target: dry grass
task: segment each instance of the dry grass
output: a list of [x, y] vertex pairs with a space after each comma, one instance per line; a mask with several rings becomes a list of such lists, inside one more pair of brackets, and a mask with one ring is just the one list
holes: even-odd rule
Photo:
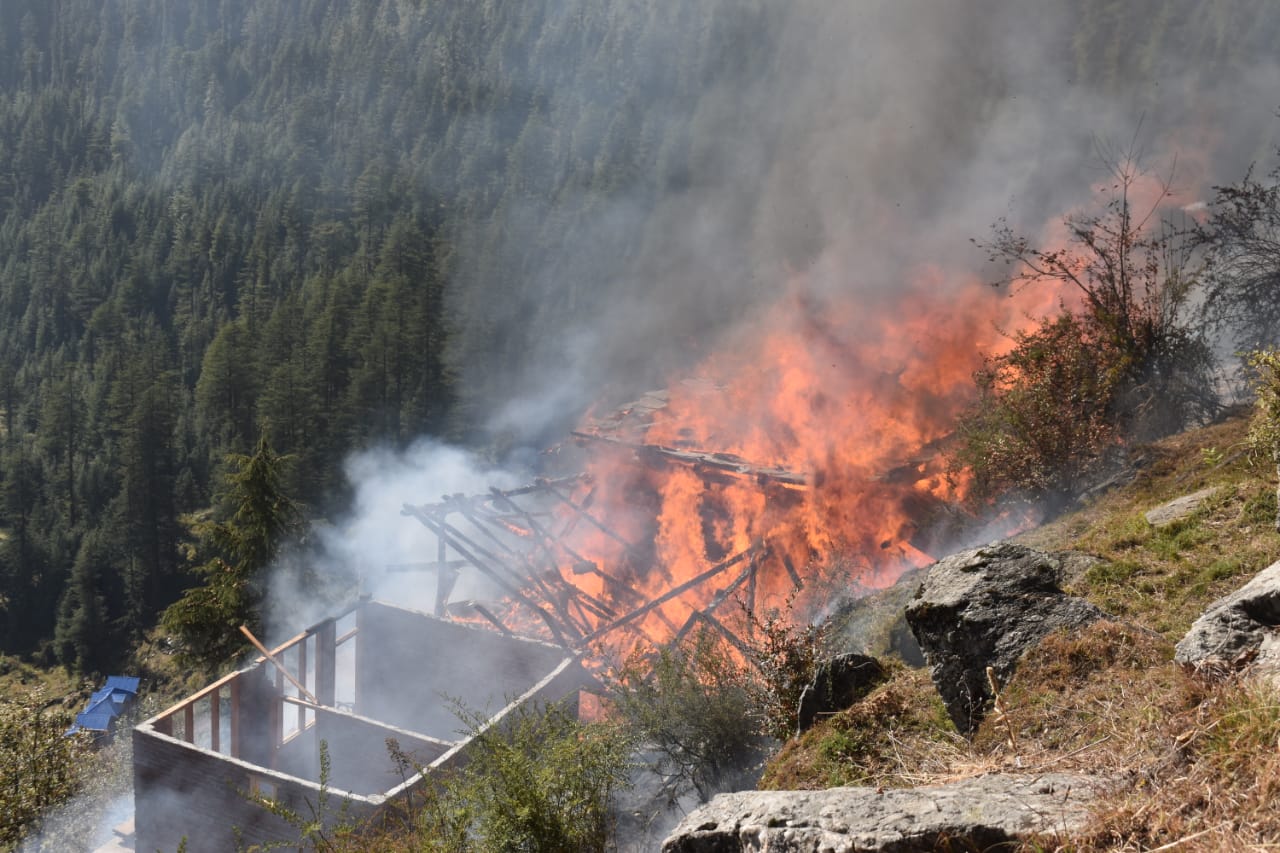
[[[1084, 596], [1114, 615], [1143, 624], [1174, 641], [1182, 636], [1206, 604], [1236, 587], [1280, 556], [1280, 538], [1274, 530], [1275, 498], [1269, 465], [1256, 466], [1243, 446], [1248, 420], [1240, 416], [1220, 424], [1175, 436], [1135, 452], [1142, 465], [1132, 483], [1103, 496], [1088, 507], [1017, 537], [1019, 542], [1051, 550], [1077, 550], [1093, 554], [1105, 560], [1071, 584], [1068, 591]], [[1193, 516], [1160, 529], [1147, 524], [1144, 513], [1166, 501], [1210, 486], [1218, 491]]]
[[[1069, 582], [1069, 591], [1084, 596], [1117, 617], [1071, 635], [1052, 635], [1029, 653], [1000, 695], [1003, 715], [993, 713], [967, 742], [948, 723], [924, 672], [903, 671], [858, 705], [826, 720], [786, 746], [768, 768], [764, 784], [770, 787], [823, 787], [835, 784], [899, 786], [936, 783], [991, 770], [1091, 772], [1117, 779], [1117, 793], [1101, 806], [1088, 836], [1027, 842], [1027, 850], [1217, 851], [1280, 849], [1280, 694], [1274, 675], [1256, 674], [1214, 684], [1189, 674], [1172, 662], [1172, 645], [1207, 606], [1280, 557], [1280, 536], [1274, 531], [1275, 501], [1270, 466], [1255, 466], [1243, 448], [1248, 421], [1242, 417], [1175, 437], [1139, 451], [1144, 463], [1134, 480], [1073, 514], [1018, 537], [1021, 542], [1049, 550], [1079, 550], [1103, 560]], [[1142, 515], [1161, 503], [1209, 486], [1218, 490], [1193, 516], [1157, 530]]]
[[889, 680], [853, 706], [822, 721], [801, 736], [788, 742], [769, 764], [758, 787], [777, 790], [814, 789], [850, 785], [906, 787], [933, 782], [954, 774], [956, 768], [973, 762], [973, 752], [966, 740], [956, 733], [925, 671], [904, 669], [897, 670]]
[[1160, 733], [1175, 746], [1175, 754], [1100, 815], [1099, 829], [1093, 836], [1080, 840], [1080, 849], [1147, 850], [1176, 842], [1181, 851], [1207, 851], [1275, 849], [1280, 843], [1280, 811], [1275, 800], [1280, 792], [1280, 693], [1270, 680], [1247, 680], [1215, 685], [1200, 684], [1200, 701], [1186, 711], [1167, 720]]

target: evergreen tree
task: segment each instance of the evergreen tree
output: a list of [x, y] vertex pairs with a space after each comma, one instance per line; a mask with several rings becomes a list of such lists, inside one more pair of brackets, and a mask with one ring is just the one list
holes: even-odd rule
[[252, 456], [235, 455], [230, 459], [234, 470], [227, 477], [227, 492], [222, 501], [231, 514], [225, 520], [197, 522], [192, 529], [199, 540], [193, 555], [205, 555], [208, 559], [194, 570], [203, 578], [202, 584], [186, 591], [180, 599], [165, 610], [162, 620], [164, 627], [180, 639], [184, 659], [211, 669], [227, 661], [245, 645], [238, 626], [259, 627], [259, 607], [267, 570], [282, 547], [297, 538], [303, 528], [300, 513], [294, 502], [282, 489], [284, 459], [276, 454], [263, 436]]

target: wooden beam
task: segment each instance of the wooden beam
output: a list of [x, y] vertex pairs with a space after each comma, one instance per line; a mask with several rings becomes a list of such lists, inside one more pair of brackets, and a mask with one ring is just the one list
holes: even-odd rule
[[241, 681], [237, 679], [230, 683], [230, 708], [231, 712], [230, 723], [230, 757], [235, 758], [240, 758], [240, 717]]
[[210, 747], [213, 752], [220, 752], [220, 691], [215, 691], [209, 694], [210, 706], [209, 721], [210, 719]]
[[702, 473], [719, 472], [743, 479], [754, 479], [760, 486], [774, 484], [793, 489], [808, 489], [810, 478], [803, 474], [776, 467], [758, 466], [732, 454], [716, 452], [684, 451], [660, 445], [629, 442], [601, 435], [574, 431], [571, 436], [582, 441], [599, 443], [632, 451], [641, 459], [670, 461], [689, 466]]
[[464, 568], [470, 565], [467, 560], [445, 560], [442, 556], [439, 560], [433, 561], [387, 564], [384, 568], [390, 572], [445, 571], [450, 571]]
[[451, 547], [476, 567], [493, 579], [518, 601], [533, 611], [545, 623], [555, 639], [560, 645], [568, 647], [562, 628], [543, 607], [532, 601], [518, 588], [495, 574], [491, 568], [486, 568], [484, 564], [469, 553], [467, 546], [459, 543], [454, 531], [446, 525], [442, 524], [417, 508], [406, 504], [402, 513], [415, 517], [440, 537], [446, 538]]
[[629, 553], [635, 549], [633, 545], [602, 522], [597, 519], [589, 512], [587, 507], [579, 505], [553, 487], [548, 486], [548, 492], [575, 511], [577, 516], [584, 519], [598, 530], [621, 545]]
[[315, 696], [298, 680], [286, 668], [252, 633], [246, 626], [242, 625], [239, 629], [268, 661], [272, 663], [277, 669], [301, 694], [305, 698], [315, 704], [320, 704]]
[[600, 628], [583, 638], [583, 643], [590, 642], [619, 627], [637, 619], [665, 603], [698, 586], [713, 577], [721, 573], [756, 552], [760, 546], [753, 546], [703, 572], [692, 579], [675, 587], [641, 607], [605, 626]]

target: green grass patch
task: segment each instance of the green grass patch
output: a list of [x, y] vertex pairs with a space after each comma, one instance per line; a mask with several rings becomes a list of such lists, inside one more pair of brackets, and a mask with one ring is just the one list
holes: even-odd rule
[[1242, 521], [1248, 524], [1267, 525], [1274, 524], [1277, 510], [1277, 502], [1275, 492], [1269, 489], [1252, 496], [1245, 501], [1241, 515]]

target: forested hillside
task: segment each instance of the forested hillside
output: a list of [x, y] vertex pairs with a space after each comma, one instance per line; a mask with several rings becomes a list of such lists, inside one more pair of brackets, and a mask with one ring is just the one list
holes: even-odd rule
[[[648, 10], [526, 4], [348, 2], [5, 2], [0, 5], [0, 390], [3, 418], [3, 641], [6, 651], [25, 652], [74, 627], [119, 640], [136, 635], [183, 586], [179, 516], [209, 505], [224, 454], [249, 451], [261, 430], [280, 453], [292, 455], [289, 490], [323, 512], [342, 498], [341, 460], [353, 448], [375, 442], [407, 443], [422, 434], [465, 438], [470, 426], [452, 359], [485, 357], [496, 370], [520, 357], [528, 336], [553, 331], [543, 315], [573, 309], [523, 300], [519, 259], [484, 250], [486, 268], [472, 270], [445, 307], [457, 243], [505, 226], [522, 198], [566, 196], [558, 221], [538, 223], [530, 253], [545, 252], [590, 212], [591, 198], [687, 179], [690, 142], [629, 103], [639, 87], [676, 100], [697, 96], [750, 37], [755, 13], [735, 5], [686, 3], [663, 11], [686, 19], [677, 42], [647, 44], [674, 31], [647, 25]], [[579, 275], [564, 298], [589, 300], [594, 282]], [[661, 68], [636, 62], [659, 49], [681, 60]], [[467, 327], [472, 347], [450, 347], [450, 337]], [[549, 97], [571, 86], [583, 101]]]
[[[249, 453], [261, 434], [288, 457], [287, 490], [318, 516], [338, 510], [344, 497], [343, 460], [354, 448], [434, 436], [473, 443], [504, 441], [486, 431], [498, 400], [560, 384], [556, 417], [529, 417], [531, 431], [569, 423], [611, 367], [626, 366], [628, 379], [653, 382], [839, 239], [832, 223], [894, 230], [937, 207], [938, 192], [972, 192], [933, 151], [938, 137], [968, 152], [984, 144], [980, 128], [1017, 82], [983, 46], [1012, 44], [1011, 3], [985, 2], [959, 31], [918, 48], [945, 47], [944, 75], [921, 84], [938, 136], [867, 141], [913, 164], [913, 181], [896, 187], [889, 169], [833, 191], [803, 167], [830, 155], [814, 141], [830, 119], [871, 127], [893, 106], [895, 80], [871, 97], [849, 70], [859, 51], [888, 53], [863, 19], [893, 6], [715, 0], [629, 3], [444, 0], [0, 0], [0, 642], [4, 651], [74, 661], [82, 649], [123, 650], [191, 580], [179, 550], [183, 516], [215, 505], [226, 453]], [[1177, 73], [1187, 61], [1208, 79], [1230, 81], [1275, 40], [1280, 19], [1267, 2], [1153, 4], [1154, 15], [1134, 14], [1128, 4], [1081, 0], [1058, 10], [1071, 24], [1041, 57], [1092, 96], [1123, 94], [1127, 116], [1184, 100], [1182, 92], [1130, 86]], [[628, 330], [608, 349], [589, 339], [591, 324], [605, 314]], [[1269, 150], [1268, 138], [1247, 131], [1237, 144], [1249, 153]], [[901, 219], [882, 216], [876, 204], [897, 197]], [[917, 255], [921, 246], [905, 242], [884, 254]], [[919, 24], [904, 14], [894, 25], [914, 34]]]

